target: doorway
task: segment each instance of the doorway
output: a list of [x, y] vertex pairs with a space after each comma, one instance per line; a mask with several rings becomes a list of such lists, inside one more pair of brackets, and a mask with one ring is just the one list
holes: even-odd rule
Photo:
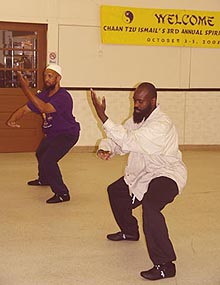
[[0, 152], [30, 152], [35, 151], [42, 137], [41, 124], [41, 118], [33, 113], [27, 115], [24, 119], [19, 121], [21, 128], [17, 129], [10, 128], [5, 124], [12, 112], [13, 112], [21, 106], [26, 104], [27, 100], [23, 93], [18, 85], [15, 69], [20, 68], [29, 81], [30, 87], [34, 93], [43, 88], [43, 71], [46, 65], [47, 37], [47, 25], [43, 24], [17, 23], [5, 22], [0, 22]]

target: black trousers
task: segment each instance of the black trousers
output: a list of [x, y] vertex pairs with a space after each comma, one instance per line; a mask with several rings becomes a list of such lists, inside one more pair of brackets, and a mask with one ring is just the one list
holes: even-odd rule
[[55, 137], [45, 137], [41, 142], [36, 152], [36, 156], [38, 161], [38, 172], [39, 180], [44, 184], [49, 184], [52, 190], [56, 194], [61, 195], [69, 193], [67, 186], [64, 184], [58, 162], [76, 143], [78, 141], [79, 135], [66, 134], [62, 134]]
[[167, 204], [172, 202], [178, 193], [178, 188], [176, 182], [169, 178], [165, 177], [159, 177], [152, 180], [149, 185], [148, 190], [141, 201], [135, 200], [132, 205], [132, 198], [129, 193], [128, 185], [124, 182], [124, 177], [122, 177], [107, 187], [110, 204], [116, 221], [121, 231], [126, 234], [138, 234], [138, 223], [136, 218], [132, 214], [132, 210], [142, 204], [143, 225], [143, 229], [150, 258], [154, 264], [161, 264], [176, 260], [175, 252], [171, 241], [169, 237], [168, 230], [165, 219], [161, 211]]

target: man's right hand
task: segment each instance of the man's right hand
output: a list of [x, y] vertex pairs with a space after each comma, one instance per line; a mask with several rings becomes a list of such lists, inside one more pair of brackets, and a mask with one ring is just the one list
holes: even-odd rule
[[91, 91], [91, 96], [92, 102], [95, 108], [96, 112], [98, 116], [102, 122], [103, 124], [108, 118], [106, 114], [105, 115], [106, 108], [106, 104], [105, 97], [102, 97], [101, 101], [98, 97], [97, 97], [95, 92], [94, 92], [92, 88]]
[[97, 155], [98, 157], [104, 160], [110, 160], [112, 155], [112, 152], [108, 151], [105, 151], [101, 149], [99, 151], [98, 149]]
[[20, 125], [15, 122], [17, 121], [9, 120], [8, 119], [7, 124], [8, 126], [14, 128], [20, 128]]

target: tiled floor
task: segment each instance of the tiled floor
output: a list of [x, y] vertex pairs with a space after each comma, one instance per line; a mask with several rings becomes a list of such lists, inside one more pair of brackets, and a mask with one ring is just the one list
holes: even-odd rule
[[[177, 253], [177, 274], [175, 278], [153, 281], [147, 281], [139, 276], [140, 271], [148, 269], [151, 265], [146, 249], [142, 230], [139, 242], [112, 242], [105, 239], [106, 234], [118, 230], [111, 213], [106, 192], [106, 186], [122, 175], [126, 161], [126, 157], [117, 157], [108, 162], [100, 160], [92, 153], [70, 153], [60, 162], [65, 182], [69, 186], [72, 198], [70, 202], [53, 205], [47, 205], [44, 201], [52, 195], [49, 187], [31, 187], [26, 185], [26, 181], [36, 177], [36, 161], [33, 153], [0, 154], [1, 163], [0, 168], [1, 179], [0, 222], [0, 285], [114, 285], [162, 284], [167, 285], [220, 285], [220, 152], [204, 151], [184, 151], [183, 156], [188, 169], [189, 176], [188, 183], [184, 191], [175, 201], [164, 210], [172, 239]], [[137, 208], [134, 213], [137, 217], [141, 229], [141, 208]]]

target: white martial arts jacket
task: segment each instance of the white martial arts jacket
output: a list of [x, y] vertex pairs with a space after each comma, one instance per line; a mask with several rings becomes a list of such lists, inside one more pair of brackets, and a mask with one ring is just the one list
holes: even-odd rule
[[165, 176], [174, 180], [178, 184], [179, 194], [187, 182], [187, 171], [182, 159], [182, 155], [178, 146], [178, 135], [175, 127], [167, 115], [160, 110], [160, 106], [157, 107], [146, 120], [138, 124], [133, 123], [133, 117], [127, 120], [124, 125], [120, 125], [113, 123], [109, 118], [103, 125], [107, 138], [101, 140], [99, 148], [107, 151], [111, 151], [113, 157], [116, 153], [122, 155], [128, 153], [128, 162], [125, 169], [124, 180], [129, 187], [130, 193], [134, 195], [140, 202], [148, 189], [149, 182], [154, 178], [161, 176]]

